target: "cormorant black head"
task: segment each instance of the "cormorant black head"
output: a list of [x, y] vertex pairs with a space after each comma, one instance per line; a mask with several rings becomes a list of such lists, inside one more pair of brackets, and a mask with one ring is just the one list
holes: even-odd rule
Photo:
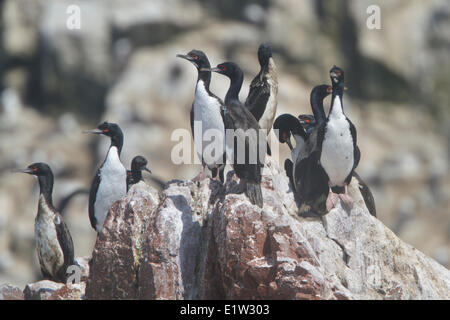
[[269, 43], [264, 43], [260, 45], [258, 49], [258, 59], [261, 67], [267, 65], [269, 61], [269, 58], [272, 57], [272, 49]]
[[132, 172], [136, 171], [140, 171], [144, 170], [150, 173], [152, 173], [150, 169], [146, 167], [147, 163], [147, 161], [144, 157], [140, 156], [137, 156], [133, 158], [131, 165], [131, 170]]
[[313, 88], [310, 95], [312, 101], [314, 98], [318, 101], [323, 101], [325, 97], [332, 93], [332, 86], [323, 84], [324, 85], [318, 85]]
[[278, 130], [278, 138], [281, 143], [287, 143], [292, 151], [293, 147], [290, 141], [291, 134], [297, 134], [304, 138], [306, 137], [304, 130], [301, 125], [299, 120], [293, 116], [289, 114], [283, 114], [278, 116], [273, 125], [273, 129]]
[[315, 118], [314, 115], [306, 114], [302, 114], [298, 116], [298, 120], [299, 119], [302, 126], [308, 135], [310, 133], [312, 129], [316, 126], [316, 122], [317, 123]]
[[344, 71], [340, 68], [335, 65], [331, 68], [330, 72], [330, 76], [333, 86], [335, 85], [333, 84], [343, 83], [344, 81]]
[[95, 129], [82, 131], [85, 133], [100, 134], [101, 134], [105, 135], [111, 138], [111, 145], [115, 146], [118, 148], [119, 154], [120, 154], [123, 144], [123, 133], [120, 127], [115, 123], [110, 123], [106, 121], [102, 123]]
[[230, 79], [230, 86], [225, 98], [224, 104], [229, 105], [231, 101], [239, 101], [239, 93], [242, 86], [243, 80], [243, 72], [237, 64], [233, 62], [225, 62], [217, 65], [215, 68], [205, 69], [203, 70], [208, 70], [222, 74], [226, 76]]
[[142, 179], [142, 170], [149, 171], [147, 172], [152, 173], [151, 170], [146, 167], [147, 163], [147, 161], [144, 157], [140, 156], [137, 156], [133, 158], [131, 165], [131, 170], [127, 171], [127, 191], [129, 187], [129, 186], [137, 183], [141, 181]]
[[41, 162], [37, 162], [30, 165], [25, 169], [13, 170], [16, 172], [20, 172], [29, 174], [37, 177], [40, 185], [40, 191], [45, 197], [48, 203], [48, 204], [52, 205], [52, 192], [54, 180], [53, 174], [51, 168], [45, 163]]
[[200, 70], [200, 68], [210, 68], [210, 63], [206, 55], [203, 51], [194, 49], [189, 52], [189, 53], [185, 55], [181, 54], [177, 54], [177, 58], [178, 57], [185, 59], [189, 61], [196, 66], [196, 68]]
[[39, 163], [34, 163], [30, 165], [25, 169], [23, 169], [13, 170], [16, 172], [20, 172], [29, 174], [37, 176], [53, 176], [52, 172], [50, 168], [46, 163], [38, 162]]
[[243, 74], [242, 70], [241, 69], [236, 63], [232, 62], [223, 62], [225, 63], [218, 64], [215, 68], [211, 68], [210, 71], [216, 72], [224, 75], [231, 79], [233, 79], [237, 78]]

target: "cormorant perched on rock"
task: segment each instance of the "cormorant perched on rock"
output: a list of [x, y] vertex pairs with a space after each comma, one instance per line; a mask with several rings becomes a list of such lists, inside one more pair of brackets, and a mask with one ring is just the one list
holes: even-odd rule
[[336, 204], [339, 197], [347, 206], [351, 207], [353, 203], [353, 199], [348, 195], [347, 186], [350, 182], [354, 170], [358, 165], [360, 158], [360, 151], [357, 145], [357, 136], [356, 129], [353, 124], [346, 116], [343, 110], [344, 74], [343, 70], [335, 66], [330, 71], [330, 76], [332, 83], [332, 97], [330, 111], [326, 120], [321, 126], [318, 131], [318, 143], [320, 155], [320, 164], [327, 176], [329, 188], [329, 195], [326, 202], [327, 210], [330, 211]]
[[98, 232], [101, 232], [105, 220], [110, 208], [115, 201], [122, 199], [127, 193], [127, 172], [120, 160], [120, 155], [123, 144], [123, 135], [122, 131], [118, 125], [114, 123], [103, 122], [96, 129], [84, 131], [85, 133], [100, 134], [110, 137], [111, 141], [110, 147], [103, 163], [98, 170], [92, 182], [89, 197], [89, 216], [92, 227]]
[[267, 43], [259, 45], [258, 54], [258, 58], [260, 66], [260, 71], [251, 82], [248, 96], [245, 102], [245, 105], [250, 111], [258, 122], [261, 129], [266, 129], [268, 135], [273, 124], [277, 108], [277, 104], [278, 82], [276, 68], [272, 55], [272, 47]]
[[53, 206], [52, 195], [54, 179], [53, 174], [50, 168], [47, 164], [41, 162], [31, 164], [26, 169], [14, 170], [17, 172], [21, 172], [36, 176], [38, 180], [40, 188], [40, 192], [37, 215], [35, 219], [35, 233], [36, 247], [41, 270], [45, 279], [65, 283], [67, 276], [66, 272], [68, 267], [74, 264], [74, 251], [73, 242], [69, 231], [61, 216]]
[[[225, 147], [225, 130], [223, 116], [221, 112], [222, 101], [209, 90], [211, 76], [209, 60], [204, 52], [199, 50], [193, 50], [185, 55], [179, 54], [176, 56], [185, 59], [189, 61], [197, 68], [198, 76], [195, 92], [195, 96], [190, 113], [190, 124], [196, 150], [198, 155], [202, 162], [202, 171], [195, 179], [202, 180], [206, 178], [204, 171], [206, 165], [212, 172], [213, 179], [219, 179], [222, 183], [224, 180], [223, 172], [226, 160]], [[204, 138], [204, 134], [207, 130], [214, 135], [216, 139], [212, 142]], [[208, 146], [214, 143], [216, 152], [207, 153]]]
[[[246, 185], [247, 194], [251, 202], [263, 208], [263, 197], [261, 187], [261, 171], [264, 166], [267, 142], [265, 134], [260, 134], [260, 127], [254, 116], [250, 112], [239, 100], [238, 96], [243, 82], [243, 73], [239, 66], [232, 62], [225, 62], [210, 70], [227, 76], [230, 80], [230, 86], [225, 98], [224, 115], [225, 127], [227, 131], [226, 150], [228, 155], [233, 161], [233, 167], [236, 174], [240, 179], [241, 185]], [[234, 133], [234, 137], [229, 137], [229, 130]]]
[[146, 167], [147, 165], [147, 160], [143, 157], [138, 155], [132, 159], [131, 168], [132, 169], [127, 171], [127, 192], [131, 185], [135, 184], [141, 181], [142, 179], [142, 170], [144, 170], [150, 173], [152, 173], [150, 169]]

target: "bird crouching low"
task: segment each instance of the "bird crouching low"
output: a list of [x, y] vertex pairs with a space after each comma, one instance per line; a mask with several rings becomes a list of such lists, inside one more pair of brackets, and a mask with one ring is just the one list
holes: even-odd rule
[[127, 170], [127, 191], [129, 190], [130, 186], [139, 182], [142, 180], [142, 172], [143, 170], [149, 172], [151, 175], [151, 171], [147, 166], [147, 160], [142, 156], [137, 155], [139, 156], [135, 156], [132, 160], [131, 166], [131, 170]]

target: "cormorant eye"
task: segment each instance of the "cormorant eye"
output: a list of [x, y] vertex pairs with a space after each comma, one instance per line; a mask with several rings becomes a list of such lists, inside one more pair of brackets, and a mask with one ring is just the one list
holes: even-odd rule
[[198, 55], [194, 55], [193, 57], [196, 61], [197, 59], [198, 61], [199, 57]]
[[221, 66], [222, 71], [226, 71], [227, 69], [227, 67], [225, 66]]

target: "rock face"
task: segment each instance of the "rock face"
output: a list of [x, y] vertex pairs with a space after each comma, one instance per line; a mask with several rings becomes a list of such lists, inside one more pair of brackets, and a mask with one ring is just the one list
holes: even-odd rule
[[346, 211], [339, 206], [322, 218], [302, 218], [297, 215], [297, 208], [286, 176], [272, 160], [267, 159], [263, 180], [264, 209], [251, 205], [245, 195], [232, 193], [237, 184], [229, 171], [225, 187], [206, 179], [198, 185], [191, 181], [170, 183], [160, 196], [143, 182], [133, 186], [126, 197], [113, 205], [95, 247], [86, 288], [86, 299], [450, 299], [450, 272], [433, 260], [399, 239], [378, 220], [370, 215], [360, 195], [351, 189], [355, 204], [351, 211]]
[[0, 300], [22, 300], [24, 299], [24, 295], [21, 289], [12, 285], [6, 284], [0, 286]]
[[85, 282], [75, 283], [77, 284], [70, 284], [58, 283], [51, 281], [47, 280], [43, 280], [38, 282], [27, 285], [23, 291], [23, 295], [25, 300], [80, 300], [85, 298], [84, 295], [86, 284]]

